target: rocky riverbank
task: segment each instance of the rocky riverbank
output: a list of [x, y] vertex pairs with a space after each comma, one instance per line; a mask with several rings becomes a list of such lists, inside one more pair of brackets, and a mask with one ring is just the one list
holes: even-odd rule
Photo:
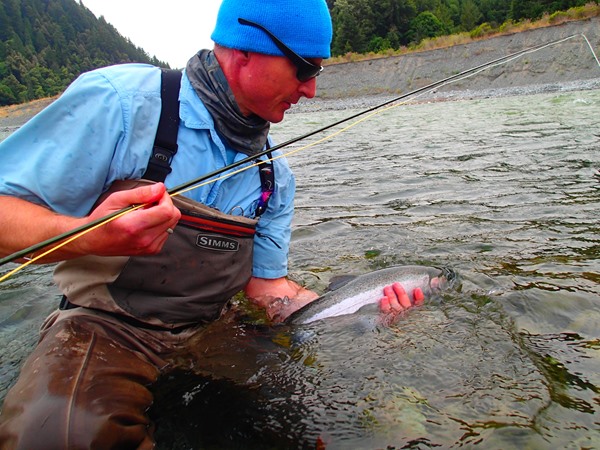
[[318, 94], [315, 99], [302, 101], [295, 110], [300, 112], [318, 109], [339, 109], [371, 106], [383, 101], [403, 95], [505, 56], [544, 44], [555, 43], [523, 55], [504, 64], [489, 68], [467, 78], [439, 87], [419, 96], [418, 101], [433, 101], [508, 95], [520, 95], [565, 90], [600, 89], [600, 65], [595, 57], [600, 57], [600, 16], [589, 19], [570, 22], [472, 42], [447, 48], [365, 61], [328, 65], [318, 80]]
[[19, 127], [44, 108], [53, 102], [55, 98], [45, 98], [23, 104], [6, 106], [0, 107], [0, 137], [2, 137], [2, 133], [10, 132], [12, 130]]

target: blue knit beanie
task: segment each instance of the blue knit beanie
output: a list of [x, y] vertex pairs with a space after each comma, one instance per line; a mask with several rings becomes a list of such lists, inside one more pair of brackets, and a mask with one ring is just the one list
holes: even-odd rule
[[225, 47], [271, 55], [283, 55], [266, 33], [258, 28], [238, 23], [238, 18], [242, 18], [262, 25], [289, 47], [301, 56], [307, 58], [330, 58], [330, 47], [332, 36], [332, 29], [331, 18], [325, 0], [223, 0], [219, 10], [216, 27], [211, 36], [214, 42]]

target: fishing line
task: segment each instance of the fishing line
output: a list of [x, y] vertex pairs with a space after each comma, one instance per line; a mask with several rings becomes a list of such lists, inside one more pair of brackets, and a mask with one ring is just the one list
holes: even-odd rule
[[[505, 64], [527, 54], [535, 52], [580, 36], [584, 38], [599, 66], [600, 62], [587, 38], [581, 33], [547, 43], [540, 44], [487, 62], [386, 101], [330, 124], [294, 138], [197, 178], [168, 190], [167, 193], [172, 197], [229, 177], [264, 163], [288, 156], [311, 147], [328, 140], [338, 135], [378, 114], [407, 103], [398, 101], [411, 97], [417, 98], [435, 89], [473, 76], [487, 69]], [[20, 270], [76, 239], [99, 227], [116, 219], [129, 212], [149, 205], [132, 205], [82, 226], [29, 247], [0, 259], [0, 266], [35, 253], [44, 248], [65, 240], [45, 252], [35, 257], [31, 256], [27, 261], [12, 271], [0, 278], [0, 283]], [[364, 117], [337, 131], [309, 144], [268, 159], [257, 160], [269, 153], [288, 146], [361, 116]], [[252, 163], [237, 170], [231, 170], [248, 163]]]
[[588, 46], [598, 65], [600, 68], [600, 61], [597, 56], [591, 44], [587, 38], [584, 34], [580, 34], [585, 40], [588, 45]]

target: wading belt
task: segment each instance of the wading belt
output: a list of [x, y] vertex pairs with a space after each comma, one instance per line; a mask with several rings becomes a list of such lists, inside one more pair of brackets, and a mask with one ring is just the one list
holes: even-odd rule
[[[179, 123], [179, 94], [182, 72], [177, 70], [161, 69], [161, 97], [162, 107], [153, 148], [146, 171], [142, 178], [158, 182], [163, 182], [172, 170], [171, 163], [178, 149], [177, 138]], [[274, 190], [275, 182], [274, 166], [271, 161], [258, 165], [261, 182], [261, 193], [255, 213], [255, 217], [259, 217], [267, 208], [269, 200]], [[270, 160], [273, 156], [268, 152], [267, 156]], [[269, 142], [266, 147], [269, 148]]]

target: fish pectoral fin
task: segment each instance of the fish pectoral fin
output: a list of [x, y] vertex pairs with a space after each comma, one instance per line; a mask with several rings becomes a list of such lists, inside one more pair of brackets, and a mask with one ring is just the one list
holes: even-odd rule
[[367, 304], [361, 307], [357, 310], [358, 313], [371, 315], [372, 314], [379, 314], [380, 312], [380, 307], [379, 302], [375, 302], [377, 303], [373, 303]]

